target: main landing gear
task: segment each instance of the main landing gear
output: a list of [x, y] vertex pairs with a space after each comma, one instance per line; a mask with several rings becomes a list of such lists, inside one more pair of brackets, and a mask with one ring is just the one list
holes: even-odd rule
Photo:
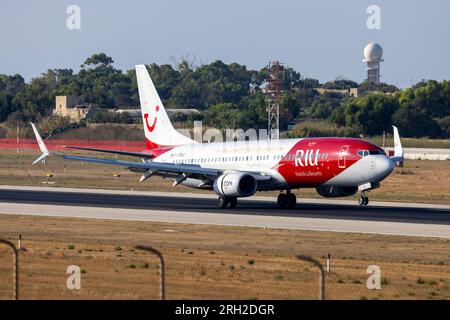
[[224, 197], [220, 196], [218, 199], [218, 206], [221, 208], [232, 208], [236, 207], [237, 203], [237, 198], [235, 197]]
[[288, 189], [286, 193], [281, 193], [278, 195], [277, 202], [279, 207], [282, 208], [286, 208], [290, 209], [295, 207], [296, 203], [296, 198], [295, 194], [291, 193]]
[[361, 195], [358, 201], [359, 205], [363, 206], [368, 205], [369, 201], [369, 199], [366, 195], [366, 192], [364, 191], [360, 193], [362, 194]]

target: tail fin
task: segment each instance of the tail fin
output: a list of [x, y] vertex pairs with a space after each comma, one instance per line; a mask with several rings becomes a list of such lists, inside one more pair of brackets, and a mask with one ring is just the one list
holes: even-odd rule
[[176, 131], [173, 127], [148, 72], [145, 65], [136, 65], [135, 67], [139, 93], [145, 136], [148, 150], [161, 147], [174, 146], [192, 143], [196, 142]]

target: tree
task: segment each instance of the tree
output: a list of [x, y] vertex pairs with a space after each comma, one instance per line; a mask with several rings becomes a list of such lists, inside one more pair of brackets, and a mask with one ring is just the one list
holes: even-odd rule
[[404, 136], [409, 137], [423, 137], [425, 136], [433, 138], [439, 137], [442, 131], [436, 121], [429, 117], [429, 116], [425, 110], [416, 107], [410, 104], [403, 103], [400, 107], [395, 113], [392, 117], [392, 123], [398, 126], [400, 131]]
[[120, 70], [114, 68], [112, 58], [103, 53], [94, 54], [86, 60], [82, 66], [82, 68], [77, 75], [77, 81], [79, 85], [81, 94], [85, 97], [86, 100], [101, 107], [114, 107], [135, 103], [134, 99], [130, 98], [131, 93], [131, 80], [128, 75], [123, 74]]
[[16, 74], [12, 76], [0, 75], [0, 121], [4, 121], [8, 116], [8, 115], [21, 109], [21, 104], [15, 98], [19, 93], [25, 90], [25, 84], [24, 80], [21, 76]]
[[[379, 93], [370, 93], [361, 97], [349, 99], [345, 101], [343, 105], [334, 112], [332, 118], [337, 124], [342, 124], [342, 121], [346, 127], [358, 129], [363, 133], [371, 135], [381, 134], [384, 130], [390, 130], [392, 114], [398, 109], [398, 100], [394, 97]], [[337, 113], [342, 112], [342, 116], [337, 115]]]
[[358, 87], [358, 83], [357, 83], [353, 81], [344, 79], [340, 79], [340, 80], [329, 81], [322, 85], [324, 86], [321, 87], [328, 89], [337, 89], [342, 90], [347, 89], [354, 88]]
[[174, 69], [170, 64], [166, 64], [159, 66], [154, 63], [149, 66], [148, 67], [150, 75], [156, 87], [157, 87], [158, 93], [163, 102], [167, 102], [172, 95], [174, 89], [179, 83], [179, 72]]
[[231, 103], [220, 103], [210, 107], [207, 112], [209, 119], [210, 124], [216, 128], [223, 129], [236, 128], [236, 121], [238, 110], [237, 106]]
[[84, 63], [80, 66], [83, 68], [91, 68], [106, 67], [111, 66], [114, 62], [112, 58], [108, 56], [104, 53], [97, 53], [99, 54], [94, 54], [90, 57], [86, 59]]

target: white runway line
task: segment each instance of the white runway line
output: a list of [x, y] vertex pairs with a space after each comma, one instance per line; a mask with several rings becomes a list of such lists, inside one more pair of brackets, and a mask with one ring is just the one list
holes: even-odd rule
[[189, 212], [112, 208], [30, 204], [0, 203], [0, 214], [77, 218], [83, 218], [134, 221], [145, 221], [175, 223], [185, 223], [248, 227], [260, 227], [288, 229], [358, 233], [411, 236], [435, 237], [450, 238], [450, 225], [444, 225], [375, 221], [364, 221], [340, 219], [332, 219], [277, 216], [232, 214], [208, 212]]

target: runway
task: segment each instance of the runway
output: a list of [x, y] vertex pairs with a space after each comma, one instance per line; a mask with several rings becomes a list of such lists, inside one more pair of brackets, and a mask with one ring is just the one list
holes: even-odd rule
[[238, 208], [232, 209], [218, 209], [215, 195], [100, 190], [36, 187], [22, 187], [0, 186], [0, 214], [10, 214], [86, 218], [150, 221], [181, 223], [211, 224], [233, 226], [278, 228], [327, 231], [370, 233], [450, 238], [450, 206], [440, 205], [374, 203], [366, 207], [355, 205], [355, 201], [299, 199], [299, 203], [294, 210], [282, 210], [277, 207], [274, 197], [254, 197], [239, 200]]

